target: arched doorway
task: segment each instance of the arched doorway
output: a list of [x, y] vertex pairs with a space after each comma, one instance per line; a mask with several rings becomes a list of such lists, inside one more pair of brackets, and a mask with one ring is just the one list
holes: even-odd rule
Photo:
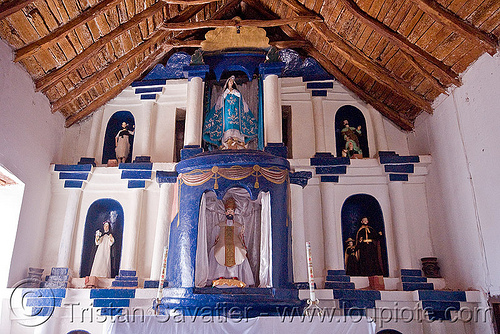
[[[367, 263], [376, 263], [377, 268], [381, 269], [382, 276], [388, 276], [388, 262], [385, 227], [383, 215], [380, 205], [376, 199], [372, 196], [367, 194], [357, 194], [351, 196], [346, 199], [342, 207], [341, 213], [342, 235], [344, 250], [344, 254], [349, 254], [346, 251], [349, 246], [347, 242], [349, 238], [353, 238], [353, 245], [359, 258], [359, 266], [350, 273], [351, 276], [368, 276], [381, 274], [371, 268], [367, 268]], [[368, 220], [368, 226], [373, 230], [374, 234], [370, 237], [366, 238], [365, 229], [362, 229], [361, 220], [366, 217]], [[367, 244], [369, 255], [365, 254]], [[367, 257], [373, 256], [367, 262]], [[360, 238], [367, 239], [360, 242]]]
[[86, 218], [80, 270], [80, 277], [85, 277], [90, 275], [98, 247], [96, 244], [96, 230], [102, 234], [106, 233], [103, 226], [106, 221], [110, 226], [109, 233], [113, 235], [114, 242], [110, 249], [111, 265], [111, 273], [110, 277], [115, 277], [118, 273], [120, 264], [122, 243], [123, 227], [124, 218], [123, 209], [119, 202], [112, 199], [107, 198], [97, 200], [89, 207]]
[[[113, 114], [109, 120], [107, 126], [104, 140], [102, 160], [102, 164], [107, 164], [109, 159], [116, 159], [116, 154], [115, 150], [116, 144], [115, 140], [117, 135], [122, 128], [122, 123], [124, 122], [129, 125], [127, 126], [128, 130], [133, 131], [135, 126], [135, 121], [133, 116], [131, 112], [127, 111], [118, 111]], [[125, 162], [131, 162], [133, 147], [133, 141], [134, 136], [129, 136], [129, 141], [130, 147], [129, 154]]]
[[359, 147], [362, 152], [362, 156], [366, 158], [370, 156], [368, 144], [367, 135], [366, 121], [362, 112], [357, 108], [353, 106], [349, 105], [345, 105], [338, 109], [335, 116], [335, 123], [336, 149], [336, 153], [338, 157], [342, 156], [342, 152], [346, 147], [346, 141], [344, 138], [344, 134], [342, 130], [345, 126], [343, 122], [347, 120], [349, 127], [357, 129], [360, 125], [360, 135], [356, 130], [356, 135], [358, 138], [359, 143]]

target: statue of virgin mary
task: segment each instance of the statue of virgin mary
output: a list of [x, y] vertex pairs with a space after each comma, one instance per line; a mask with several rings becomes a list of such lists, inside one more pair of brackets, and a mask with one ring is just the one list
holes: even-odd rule
[[231, 76], [226, 82], [223, 88], [223, 93], [218, 97], [214, 106], [208, 113], [204, 123], [203, 132], [203, 139], [212, 144], [223, 149], [241, 149], [246, 148], [249, 141], [257, 137], [258, 131], [258, 123], [255, 117], [248, 107], [236, 85], [235, 80], [235, 76]]

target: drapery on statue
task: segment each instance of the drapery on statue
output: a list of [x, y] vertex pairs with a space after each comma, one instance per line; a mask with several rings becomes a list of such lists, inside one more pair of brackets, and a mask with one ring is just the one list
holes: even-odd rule
[[115, 138], [115, 150], [116, 156], [118, 163], [125, 163], [127, 159], [130, 152], [130, 142], [129, 137], [134, 135], [135, 130], [129, 131], [127, 122], [122, 122], [122, 128], [117, 134]]
[[249, 109], [241, 94], [238, 90], [235, 81], [235, 76], [231, 76], [226, 82], [223, 88], [223, 93], [218, 97], [215, 105], [208, 113], [204, 123], [203, 132], [203, 139], [207, 142], [212, 144], [222, 149], [242, 149], [246, 148], [249, 141], [257, 137], [258, 131], [257, 121], [255, 117]]
[[234, 198], [228, 198], [224, 204], [225, 210], [226, 220], [221, 221], [217, 226], [219, 227], [219, 232], [214, 245], [210, 250], [209, 259], [210, 277], [213, 281], [213, 286], [222, 285], [236, 286], [241, 287], [253, 285], [255, 284], [251, 268], [247, 256], [247, 250], [245, 245], [243, 235], [245, 226], [234, 220], [236, 205]]
[[358, 275], [363, 276], [368, 276], [383, 275], [383, 270], [380, 241], [383, 232], [376, 232], [375, 229], [368, 225], [369, 222], [367, 217], [363, 217], [361, 221], [361, 227], [357, 230], [356, 238], [359, 262], [358, 263]]
[[344, 127], [341, 131], [342, 136], [345, 141], [345, 146], [341, 154], [345, 157], [357, 157], [356, 154], [360, 155], [362, 158], [362, 151], [360, 147], [359, 138], [362, 134], [361, 129], [361, 125], [356, 128], [349, 126], [348, 120], [344, 120], [343, 123]]
[[97, 250], [95, 254], [90, 276], [103, 277], [111, 278], [111, 248], [115, 241], [110, 229], [112, 223], [115, 223], [118, 215], [116, 211], [110, 211], [110, 219], [103, 222], [103, 234], [99, 229], [95, 233], [95, 243], [97, 246]]

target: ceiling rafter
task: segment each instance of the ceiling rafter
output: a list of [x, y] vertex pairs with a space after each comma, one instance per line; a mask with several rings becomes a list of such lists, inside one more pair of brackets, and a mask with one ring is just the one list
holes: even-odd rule
[[[160, 45], [158, 49], [139, 64], [126, 78], [122, 79], [118, 85], [102, 95], [93, 102], [79, 111], [78, 113], [67, 118], [66, 123], [66, 127], [68, 127], [85, 117], [104, 104], [110, 99], [115, 97], [141, 75], [145, 71], [151, 68], [169, 51], [173, 48], [172, 44], [178, 41], [190, 43], [181, 39], [186, 37], [190, 32], [186, 31], [170, 39], [168, 39]], [[92, 80], [96, 82], [114, 72], [132, 58], [125, 55], [101, 71], [86, 79], [86, 81]], [[129, 53], [134, 53], [136, 56], [150, 47], [168, 37], [169, 33], [158, 29], [151, 38], [149, 44], [149, 40], [141, 44]], [[178, 15], [167, 21], [172, 22], [187, 20], [195, 15], [207, 5], [204, 4], [194, 6], [190, 6]], [[238, 0], [230, 0], [216, 12], [213, 16], [218, 18], [222, 16], [239, 2]], [[92, 86], [82, 82], [75, 93], [72, 91], [66, 95], [71, 95], [68, 101], [73, 100]], [[61, 109], [65, 104], [64, 102], [59, 106], [55, 103]], [[98, 74], [102, 72], [107, 74]]]
[[409, 89], [408, 83], [397, 77], [393, 76], [389, 70], [375, 62], [367, 56], [351, 46], [335, 33], [330, 30], [325, 23], [315, 23], [308, 23], [312, 28], [328, 42], [334, 49], [352, 64], [369, 75], [377, 81], [392, 89], [396, 94], [401, 96], [410, 101], [421, 109], [429, 113], [432, 113], [432, 108], [430, 102], [410, 88]]
[[3, 2], [0, 6], [0, 20], [1, 20], [22, 9], [28, 5], [36, 1], [37, 0], [11, 0], [9, 1]]
[[[360, 51], [349, 44], [341, 37], [336, 33], [330, 29], [323, 20], [322, 22], [308, 22], [309, 25], [337, 52], [355, 66], [379, 82], [390, 88], [399, 95], [410, 101], [419, 108], [429, 113], [432, 113], [432, 107], [430, 102], [410, 88], [407, 82], [393, 75], [389, 70], [382, 66]], [[286, 4], [295, 12], [299, 15], [316, 15], [296, 0], [281, 0]]]
[[[69, 21], [65, 24], [57, 28], [45, 36], [15, 51], [15, 56], [14, 61], [18, 62], [34, 54], [41, 49], [47, 49], [73, 30], [83, 25], [103, 13], [111, 7], [123, 1], [124, 0], [113, 0], [109, 1], [103, 1], [92, 7], [86, 10], [80, 15]], [[160, 2], [151, 7], [153, 7], [162, 9], [165, 4]]]
[[158, 3], [154, 5], [134, 16], [131, 19], [110, 32], [93, 43], [81, 53], [77, 55], [63, 66], [48, 73], [35, 81], [35, 86], [37, 90], [45, 91], [58, 82], [68, 73], [79, 67], [93, 57], [108, 43], [114, 39], [127, 32], [132, 28], [147, 18], [157, 13], [164, 8], [162, 3]]
[[[398, 112], [392, 109], [388, 106], [372, 97], [368, 94], [348, 77], [308, 41], [302, 38], [298, 32], [289, 26], [282, 26], [281, 28], [286, 35], [295, 40], [301, 41], [304, 45], [303, 49], [305, 50], [313, 57], [344, 86], [352, 91], [356, 94], [363, 100], [368, 103], [399, 126], [408, 131], [413, 130], [413, 124], [399, 115]], [[260, 7], [256, 0], [244, 0], [250, 4], [263, 15], [270, 19], [277, 17], [276, 14], [261, 6]]]
[[236, 19], [224, 20], [207, 20], [199, 22], [165, 23], [161, 29], [172, 31], [178, 31], [200, 29], [224, 27], [273, 27], [298, 23], [304, 23], [313, 21], [323, 21], [315, 16], [296, 16], [298, 17], [270, 20], [240, 20]]
[[[384, 24], [372, 17], [361, 9], [354, 0], [339, 0], [344, 4], [347, 9], [365, 24], [369, 26], [389, 41], [399, 47], [405, 55], [415, 57], [424, 62], [434, 70], [440, 73], [445, 79], [445, 81], [450, 82], [460, 87], [461, 83], [457, 75], [451, 68], [418, 46], [412, 43], [406, 38], [400, 34], [394, 31]], [[411, 57], [406, 57], [414, 64], [418, 71], [433, 84], [436, 80], [429, 72], [424, 69]]]
[[487, 52], [491, 55], [493, 55], [497, 52], [498, 44], [498, 38], [479, 29], [442, 6], [434, 0], [410, 0], [423, 11], [429, 15], [435, 20], [446, 26], [451, 26], [452, 29], [465, 38], [475, 42], [479, 45]]
[[221, 0], [160, 0], [168, 4], [191, 5], [194, 5], [207, 4], [220, 1]]
[[149, 70], [172, 48], [168, 45], [161, 45], [158, 49], [148, 56], [131, 72], [125, 77], [115, 86], [105, 93], [97, 98], [90, 104], [79, 111], [78, 113], [68, 117], [65, 123], [65, 127], [69, 127], [89, 115], [98, 108], [102, 106], [112, 99], [117, 96], [144, 72]]

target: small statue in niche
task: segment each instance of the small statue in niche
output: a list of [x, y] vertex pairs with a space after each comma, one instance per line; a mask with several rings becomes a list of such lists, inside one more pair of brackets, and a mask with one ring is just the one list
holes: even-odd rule
[[118, 216], [117, 211], [111, 211], [109, 219], [103, 222], [103, 232], [100, 230], [96, 230], [95, 235], [95, 243], [97, 246], [97, 251], [96, 251], [91, 271], [90, 276], [103, 277], [111, 277], [111, 248], [114, 244], [115, 240], [111, 232], [111, 224], [115, 223]]
[[122, 122], [122, 129], [118, 133], [115, 138], [115, 149], [116, 157], [119, 163], [125, 163], [129, 155], [130, 151], [130, 136], [134, 135], [135, 130], [130, 131], [128, 128], [129, 125], [125, 122]]
[[203, 139], [208, 142], [222, 149], [246, 149], [249, 141], [257, 137], [258, 131], [257, 121], [255, 117], [248, 107], [241, 94], [238, 90], [235, 81], [235, 77], [233, 74], [226, 82], [223, 88], [223, 93], [218, 97], [215, 105], [208, 113], [204, 123], [203, 132]]
[[357, 230], [356, 238], [358, 253], [358, 275], [363, 276], [368, 276], [383, 275], [383, 270], [380, 241], [383, 232], [376, 232], [375, 229], [368, 225], [369, 222], [367, 217], [363, 217], [361, 221], [361, 227]]
[[356, 128], [349, 126], [349, 122], [346, 118], [343, 122], [344, 127], [342, 128], [341, 133], [345, 142], [345, 147], [342, 153], [343, 156], [354, 157], [358, 157], [354, 155], [357, 154], [362, 157], [362, 151], [360, 147], [359, 138], [362, 134], [361, 129], [361, 125]]
[[359, 275], [358, 274], [358, 253], [357, 249], [355, 245], [355, 240], [351, 238], [346, 239], [347, 246], [345, 252], [345, 269], [346, 275], [353, 276]]
[[247, 256], [247, 250], [244, 241], [244, 225], [234, 220], [235, 215], [236, 203], [235, 198], [228, 198], [224, 204], [226, 219], [222, 221], [217, 225], [219, 232], [214, 245], [211, 249], [209, 255], [209, 276], [213, 281], [213, 286], [222, 285], [236, 286], [241, 287], [254, 285], [254, 279], [250, 265]]

